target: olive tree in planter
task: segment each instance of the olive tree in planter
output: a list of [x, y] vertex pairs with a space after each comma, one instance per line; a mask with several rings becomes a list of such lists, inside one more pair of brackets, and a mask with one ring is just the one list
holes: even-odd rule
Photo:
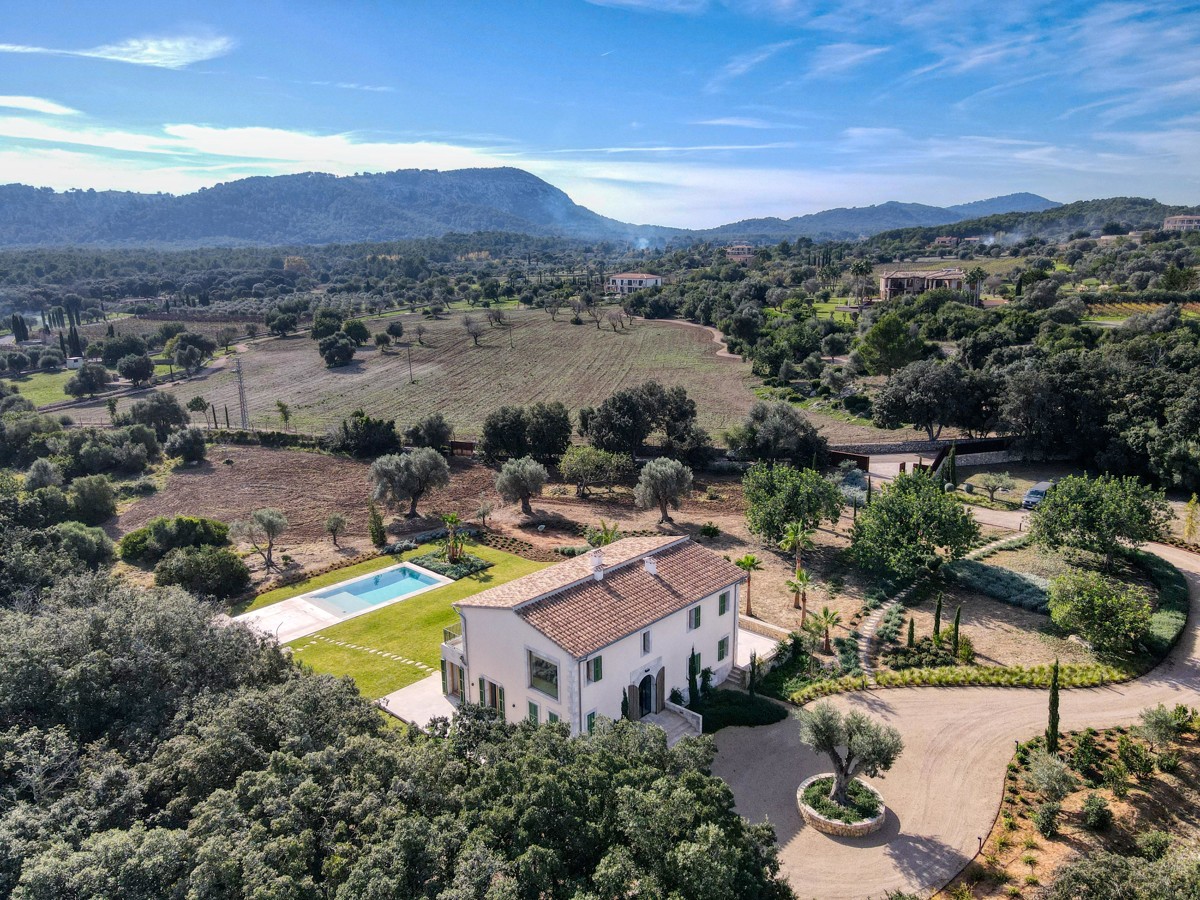
[[822, 702], [801, 714], [801, 740], [815, 750], [828, 756], [833, 766], [833, 783], [829, 799], [841, 806], [849, 805], [847, 790], [851, 781], [861, 774], [874, 777], [890, 769], [903, 750], [902, 738], [896, 728], [874, 721], [862, 712], [854, 711], [842, 714], [830, 703]]

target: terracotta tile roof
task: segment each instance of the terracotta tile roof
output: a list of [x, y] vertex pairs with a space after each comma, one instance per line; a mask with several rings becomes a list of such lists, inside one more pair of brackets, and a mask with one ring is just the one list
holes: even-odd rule
[[662, 277], [658, 275], [643, 273], [626, 272], [624, 273], [618, 273], [607, 276], [610, 279], [658, 279]]
[[[478, 607], [511, 608], [564, 588], [580, 580], [592, 577], [591, 564], [586, 554], [565, 561], [479, 593], [454, 603], [454, 607]], [[656, 535], [647, 537], [625, 538], [603, 548], [605, 568], [619, 565], [674, 543], [684, 541], [685, 537], [670, 535]]]
[[730, 562], [689, 540], [683, 540], [650, 555], [655, 560], [657, 572], [651, 575], [640, 561], [610, 569], [606, 566], [601, 581], [593, 577], [514, 610], [528, 623], [577, 658], [602, 648], [743, 579], [746, 574]]
[[954, 268], [945, 268], [936, 270], [915, 271], [899, 270], [883, 273], [882, 278], [920, 278], [924, 279], [957, 278], [965, 277], [965, 273], [962, 269]]

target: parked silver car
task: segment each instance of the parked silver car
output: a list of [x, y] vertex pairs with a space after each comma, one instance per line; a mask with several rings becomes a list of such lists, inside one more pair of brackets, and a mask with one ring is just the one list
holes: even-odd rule
[[1048, 493], [1054, 486], [1054, 481], [1043, 481], [1035, 484], [1026, 492], [1021, 506], [1026, 509], [1032, 509], [1038, 506]]

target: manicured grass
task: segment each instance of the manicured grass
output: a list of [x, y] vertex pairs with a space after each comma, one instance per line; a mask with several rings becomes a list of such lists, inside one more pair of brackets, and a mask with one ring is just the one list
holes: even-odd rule
[[64, 391], [64, 386], [73, 373], [65, 369], [54, 372], [39, 372], [31, 374], [10, 377], [3, 379], [6, 384], [17, 387], [21, 395], [38, 407], [71, 399]]
[[[427, 677], [429, 672], [376, 654], [328, 643], [333, 640], [389, 653], [420, 662], [436, 670], [439, 664], [443, 629], [457, 621], [457, 614], [450, 604], [480, 591], [544, 568], [548, 563], [536, 562], [480, 545], [469, 544], [470, 552], [494, 563], [488, 570], [446, 586], [385, 607], [376, 612], [349, 620], [292, 642], [295, 657], [319, 672], [353, 677], [364, 695], [375, 699]], [[342, 569], [338, 578], [347, 577]]]
[[[397, 564], [401, 559], [395, 556], [380, 556], [363, 562], [333, 570], [297, 583], [272, 590], [255, 597], [253, 601], [244, 607], [238, 609], [237, 613], [253, 611], [316, 589], [330, 585]], [[416, 552], [428, 552], [435, 548], [431, 545], [425, 545]]]

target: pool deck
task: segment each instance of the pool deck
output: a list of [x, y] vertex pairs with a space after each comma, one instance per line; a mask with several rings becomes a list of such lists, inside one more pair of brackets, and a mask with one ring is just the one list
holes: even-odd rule
[[[275, 637], [278, 642], [283, 644], [355, 617], [367, 614], [426, 592], [454, 582], [450, 579], [415, 564], [400, 562], [393, 566], [365, 576], [361, 575], [333, 585], [328, 585], [236, 617], [232, 620], [246, 625], [261, 633]], [[310, 598], [317, 594], [329, 595], [345, 585], [393, 571], [402, 566], [431, 578], [436, 582], [424, 588], [401, 595], [391, 600], [349, 613], [338, 613], [327, 603], [319, 604]]]

